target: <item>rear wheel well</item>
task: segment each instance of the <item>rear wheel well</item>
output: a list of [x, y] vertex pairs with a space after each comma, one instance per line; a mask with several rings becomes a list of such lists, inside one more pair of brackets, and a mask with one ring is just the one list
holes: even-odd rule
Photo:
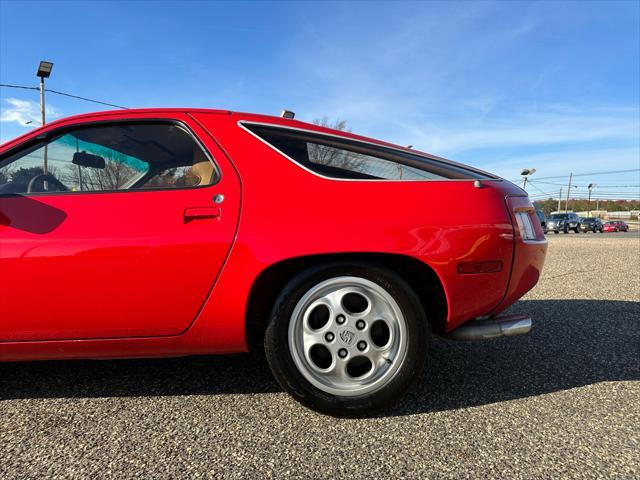
[[299, 257], [282, 261], [267, 268], [257, 277], [252, 286], [248, 301], [245, 326], [248, 346], [251, 351], [261, 351], [264, 335], [273, 305], [277, 297], [292, 277], [308, 268], [331, 263], [353, 263], [384, 267], [401, 276], [411, 287], [417, 295], [434, 332], [441, 332], [447, 319], [447, 303], [443, 287], [436, 273], [426, 264], [412, 257], [396, 254], [372, 253], [346, 253], [344, 254], [328, 254]]

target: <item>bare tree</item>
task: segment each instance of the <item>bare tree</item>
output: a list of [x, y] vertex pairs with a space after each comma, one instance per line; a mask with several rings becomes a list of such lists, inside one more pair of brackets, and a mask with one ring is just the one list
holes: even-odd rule
[[[308, 150], [309, 159], [315, 163], [331, 166], [351, 171], [362, 172], [365, 166], [366, 161], [366, 157], [358, 153], [336, 148], [326, 145], [312, 143], [308, 143]], [[314, 124], [323, 127], [342, 131], [351, 132], [350, 128], [348, 128], [346, 120], [339, 119], [331, 120], [326, 116], [322, 116], [324, 117], [313, 120]]]
[[5, 166], [0, 169], [0, 185], [8, 183], [11, 179], [13, 174], [16, 169], [16, 164], [15, 162]]
[[79, 167], [73, 164], [68, 166], [65, 178], [69, 184], [77, 185], [78, 189], [91, 191], [102, 190], [116, 190], [120, 189], [129, 181], [134, 177], [139, 175], [140, 172], [126, 163], [126, 157], [118, 152], [112, 151], [100, 152], [105, 161], [105, 169], [100, 169]]
[[312, 123], [319, 126], [336, 130], [351, 132], [351, 129], [347, 127], [347, 121], [338, 118], [332, 121], [326, 116], [322, 116], [324, 117], [314, 119]]

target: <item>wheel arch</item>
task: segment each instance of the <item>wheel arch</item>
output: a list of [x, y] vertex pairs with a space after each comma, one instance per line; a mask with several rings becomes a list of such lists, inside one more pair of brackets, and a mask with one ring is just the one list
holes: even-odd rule
[[387, 268], [403, 278], [417, 295], [434, 332], [439, 332], [443, 330], [448, 314], [448, 303], [443, 283], [432, 267], [413, 257], [401, 254], [377, 253], [337, 253], [333, 254], [321, 254], [290, 258], [274, 263], [262, 271], [254, 280], [248, 298], [245, 320], [245, 332], [248, 346], [250, 351], [261, 351], [265, 331], [274, 302], [283, 288], [297, 273], [310, 268], [332, 264], [362, 264]]

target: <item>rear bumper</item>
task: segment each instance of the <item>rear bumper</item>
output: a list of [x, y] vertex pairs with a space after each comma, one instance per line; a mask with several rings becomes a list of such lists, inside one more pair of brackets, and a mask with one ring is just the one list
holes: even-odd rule
[[501, 316], [496, 316], [485, 319], [477, 319], [466, 323], [452, 331], [444, 335], [445, 338], [462, 341], [471, 341], [484, 340], [506, 336], [515, 336], [529, 333], [532, 326], [532, 321], [530, 317], [525, 315], [505, 315]]

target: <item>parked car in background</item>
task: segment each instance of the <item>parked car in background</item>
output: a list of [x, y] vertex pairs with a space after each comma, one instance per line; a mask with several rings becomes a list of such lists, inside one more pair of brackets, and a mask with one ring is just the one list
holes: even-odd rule
[[623, 221], [618, 221], [616, 222], [618, 225], [619, 231], [628, 232], [629, 230], [629, 226]]
[[546, 216], [542, 210], [538, 209], [536, 209], [536, 215], [539, 221], [543, 231], [546, 235], [547, 231], [547, 220]]
[[528, 333], [532, 318], [523, 314], [499, 315], [538, 282], [548, 245], [526, 192], [512, 183], [478, 169], [388, 143], [287, 118], [206, 109], [141, 109], [87, 114], [55, 121], [0, 146], [0, 361], [158, 357], [239, 352], [263, 348], [275, 378], [298, 402], [333, 415], [363, 414], [393, 403], [414, 381], [427, 363], [431, 334], [467, 341]]
[[600, 219], [591, 217], [586, 218], [581, 218], [580, 221], [581, 230], [586, 233], [586, 232], [591, 231], [595, 233], [598, 232], [603, 233], [603, 225]]
[[610, 222], [606, 222], [603, 226], [603, 231], [606, 232], [616, 232], [620, 231], [627, 232], [629, 228], [627, 224], [623, 221], [608, 221]]
[[580, 233], [580, 217], [575, 213], [570, 212], [566, 213], [558, 213], [550, 215], [547, 219], [547, 231], [553, 231], [556, 235], [560, 232], [567, 233], [571, 230], [576, 233]]

